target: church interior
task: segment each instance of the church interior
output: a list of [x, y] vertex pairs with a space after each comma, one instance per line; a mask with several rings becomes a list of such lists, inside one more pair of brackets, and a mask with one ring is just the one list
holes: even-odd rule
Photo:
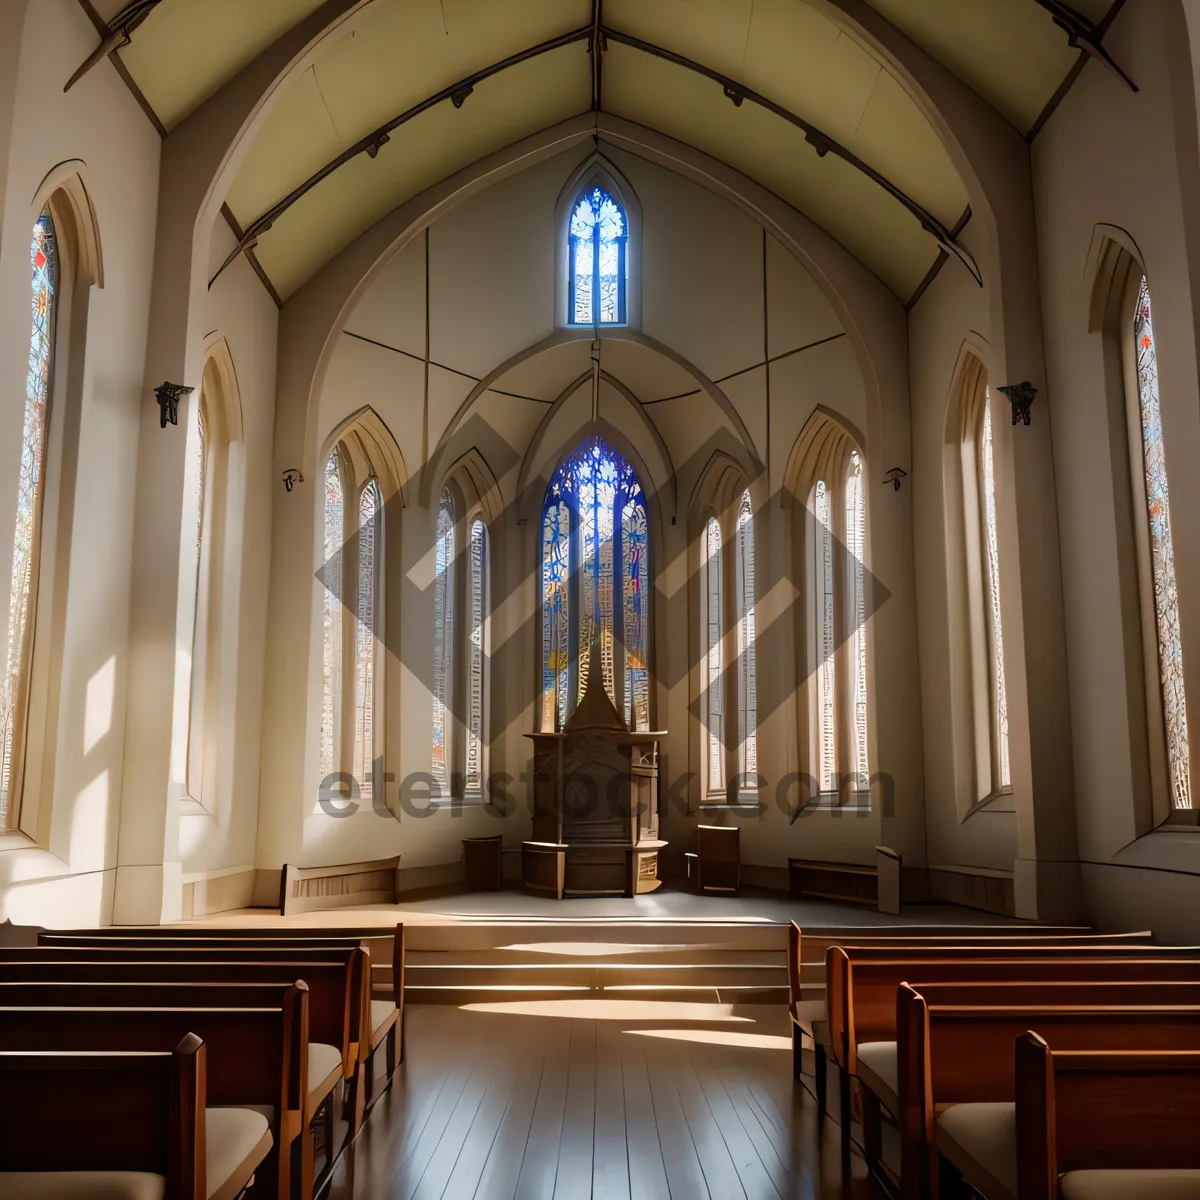
[[8, 589], [0, 719], [0, 1194], [8, 1200], [553, 1200], [786, 1200], [1200, 1200], [1200, 1145], [1184, 1116], [1200, 1097], [1200, 817], [1189, 735], [1200, 720], [1200, 557], [1200, 431], [1200, 0], [0, 0], [0, 590]]

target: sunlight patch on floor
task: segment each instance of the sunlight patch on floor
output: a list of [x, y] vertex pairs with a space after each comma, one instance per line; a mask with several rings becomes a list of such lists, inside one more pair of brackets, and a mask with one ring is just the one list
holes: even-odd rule
[[754, 1048], [788, 1050], [792, 1048], [791, 1039], [785, 1036], [765, 1034], [746, 1033], [724, 1030], [684, 1029], [627, 1029], [623, 1033], [641, 1036], [688, 1042], [744, 1048]]
[[707, 1003], [674, 1003], [663, 1001], [566, 999], [562, 1000], [477, 1002], [459, 1006], [465, 1011], [526, 1016], [597, 1020], [646, 1021], [711, 1021], [735, 1023], [753, 1023], [752, 1018], [735, 1015], [731, 1004]]

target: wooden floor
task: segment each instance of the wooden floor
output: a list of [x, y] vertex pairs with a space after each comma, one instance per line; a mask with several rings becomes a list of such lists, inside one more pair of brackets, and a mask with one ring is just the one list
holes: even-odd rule
[[830, 1118], [818, 1123], [814, 1099], [791, 1079], [791, 1052], [784, 1006], [739, 1008], [716, 1004], [674, 1005], [670, 1016], [630, 1003], [560, 1001], [450, 1006], [410, 1006], [406, 1014], [406, 1059], [395, 1086], [378, 1104], [356, 1142], [341, 1159], [329, 1193], [331, 1200], [402, 1198], [501, 1200], [570, 1197], [621, 1197], [629, 1200], [883, 1197], [856, 1154], [843, 1176], [837, 1126]]

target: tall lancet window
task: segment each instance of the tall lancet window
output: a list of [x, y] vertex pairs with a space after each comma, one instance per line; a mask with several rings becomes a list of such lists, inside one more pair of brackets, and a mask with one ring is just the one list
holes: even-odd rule
[[1159, 672], [1167, 750], [1171, 807], [1182, 810], [1191, 807], [1188, 734], [1179, 610], [1174, 561], [1165, 448], [1161, 416], [1156, 352], [1149, 287], [1143, 276], [1138, 292], [1134, 324], [1143, 475], [1149, 536]]
[[354, 754], [353, 772], [364, 798], [371, 798], [376, 754], [375, 735], [375, 702], [379, 583], [378, 539], [382, 500], [377, 482], [372, 476], [361, 490], [358, 507], [357, 570], [355, 672], [354, 687], [355, 707]]
[[[322, 591], [322, 658], [323, 694], [320, 757], [320, 771], [322, 780], [341, 770], [340, 756], [342, 711], [343, 613], [340, 588], [327, 586]], [[340, 570], [344, 539], [344, 485], [341, 459], [336, 446], [326, 461], [324, 476], [323, 560], [335, 572]]]
[[455, 510], [454, 498], [448, 488], [440, 496], [437, 516], [435, 538], [434, 623], [433, 632], [433, 673], [432, 758], [431, 772], [445, 798], [449, 795], [451, 770], [450, 753], [453, 656], [453, 626]]
[[814, 519], [813, 572], [815, 615], [814, 630], [815, 638], [817, 718], [817, 786], [822, 793], [839, 792], [836, 752], [836, 706], [834, 548], [832, 501], [830, 489], [824, 480], [818, 480], [813, 490], [812, 509]]
[[31, 278], [31, 324], [22, 445], [17, 481], [17, 501], [11, 576], [7, 658], [0, 694], [0, 723], [4, 740], [0, 765], [0, 828], [12, 821], [16, 806], [17, 761], [22, 750], [36, 597], [50, 403], [58, 274], [57, 244], [51, 214], [44, 212], [34, 226], [30, 250]]
[[702, 563], [701, 594], [701, 619], [703, 663], [702, 685], [705, 698], [705, 755], [704, 766], [707, 794], [724, 794], [726, 786], [723, 749], [724, 729], [721, 682], [722, 660], [722, 614], [721, 607], [722, 585], [722, 539], [719, 523], [715, 517], [710, 517], [705, 526]]
[[626, 214], [616, 199], [598, 185], [590, 185], [578, 198], [571, 212], [569, 230], [569, 321], [577, 325], [617, 325], [626, 323], [626, 292], [628, 225]]
[[547, 487], [542, 520], [542, 728], [552, 729], [561, 724], [585, 693], [592, 636], [598, 636], [604, 688], [631, 728], [649, 729], [649, 613], [650, 573], [647, 514], [642, 490], [632, 467], [601, 437], [587, 439], [558, 468]]
[[757, 691], [755, 637], [755, 556], [753, 515], [750, 494], [746, 489], [740, 499], [737, 512], [737, 623], [738, 691], [741, 787], [752, 790], [757, 787]]
[[849, 678], [851, 693], [851, 723], [853, 790], [867, 791], [869, 779], [867, 724], [867, 679], [865, 561], [865, 543], [866, 521], [863, 488], [863, 466], [861, 457], [857, 450], [851, 452], [846, 483], [845, 510], [848, 586], [848, 626], [851, 632], [848, 641]]
[[1000, 593], [1000, 571], [995, 492], [992, 414], [989, 390], [986, 394], [978, 440], [981, 504], [985, 599], [991, 672], [991, 694], [994, 752], [996, 758], [999, 787], [1004, 788], [1011, 786], [1008, 717], [1004, 649]]
[[465, 784], [467, 796], [474, 798], [482, 795], [484, 777], [486, 666], [489, 649], [487, 642], [487, 626], [489, 602], [488, 589], [488, 531], [482, 520], [477, 519], [471, 525], [468, 594], [469, 624], [467, 650], [467, 702]]

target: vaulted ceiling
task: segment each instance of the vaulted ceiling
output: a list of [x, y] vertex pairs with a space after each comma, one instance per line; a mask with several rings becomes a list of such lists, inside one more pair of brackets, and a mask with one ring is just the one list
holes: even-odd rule
[[[389, 210], [482, 156], [571, 117], [599, 110], [659, 131], [727, 163], [772, 190], [829, 232], [906, 302], [954, 245], [954, 234], [968, 214], [966, 190], [932, 125], [872, 51], [807, 0], [374, 0], [343, 36], [330, 39], [310, 66], [290, 80], [247, 152], [227, 198], [232, 216], [277, 294], [285, 300], [331, 257]], [[1027, 136], [1084, 60], [1086, 43], [1098, 47], [1112, 0], [931, 0], [868, 0], [877, 11], [966, 82]], [[115, 53], [165, 130], [172, 129], [283, 33], [321, 6], [317, 0], [94, 0], [100, 19], [131, 39]]]

